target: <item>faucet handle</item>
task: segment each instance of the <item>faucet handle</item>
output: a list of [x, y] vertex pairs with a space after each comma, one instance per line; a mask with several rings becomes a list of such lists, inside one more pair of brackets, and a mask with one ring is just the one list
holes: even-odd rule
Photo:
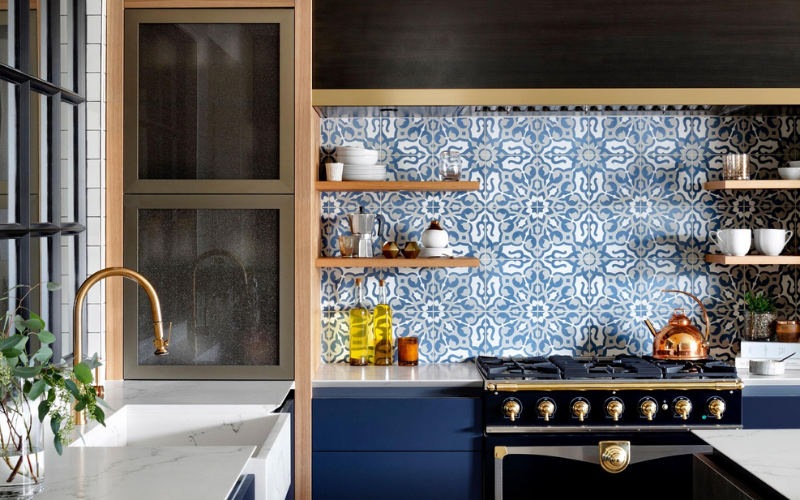
[[165, 342], [165, 347], [169, 347], [170, 343], [171, 334], [172, 324], [174, 323], [170, 322], [168, 324], [168, 336]]

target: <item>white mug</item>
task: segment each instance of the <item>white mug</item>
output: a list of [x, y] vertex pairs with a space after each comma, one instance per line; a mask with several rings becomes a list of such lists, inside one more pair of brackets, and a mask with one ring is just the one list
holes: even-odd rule
[[749, 253], [752, 242], [752, 231], [749, 229], [726, 229], [722, 230], [709, 232], [709, 236], [725, 255], [734, 256], [743, 256]]
[[783, 250], [793, 236], [793, 231], [781, 229], [755, 229], [755, 236], [756, 248], [765, 255], [772, 256], [780, 255]]
[[343, 163], [326, 162], [327, 180], [330, 181], [342, 181], [343, 169]]

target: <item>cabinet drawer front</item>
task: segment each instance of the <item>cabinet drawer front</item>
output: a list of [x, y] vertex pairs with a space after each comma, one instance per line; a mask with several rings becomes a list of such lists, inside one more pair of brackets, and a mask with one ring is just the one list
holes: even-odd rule
[[482, 463], [480, 452], [353, 452], [342, 453], [332, 452], [314, 452], [313, 457], [313, 496], [315, 500], [340, 499], [359, 497], [387, 500], [408, 500], [443, 499], [476, 500], [481, 498]]
[[397, 398], [331, 399], [313, 399], [313, 451], [480, 451], [482, 446], [482, 423], [480, 411], [480, 400], [475, 398], [421, 398], [417, 399]]

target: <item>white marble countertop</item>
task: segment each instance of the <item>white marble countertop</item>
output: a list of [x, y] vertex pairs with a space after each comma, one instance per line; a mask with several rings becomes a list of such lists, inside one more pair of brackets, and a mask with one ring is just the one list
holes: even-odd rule
[[782, 429], [778, 430], [698, 430], [693, 432], [717, 451], [735, 462], [780, 494], [790, 499], [800, 499], [800, 454], [796, 452], [800, 446], [800, 429]]
[[[37, 500], [141, 500], [172, 500], [179, 498], [198, 500], [226, 500], [256, 448], [252, 446], [147, 447], [65, 447], [62, 456], [58, 456], [52, 444], [53, 437], [48, 425], [45, 430], [45, 459], [46, 463], [45, 492], [36, 496]], [[281, 404], [294, 385], [294, 381], [107, 381], [105, 385], [106, 395], [105, 399], [116, 411], [127, 405], [262, 405], [265, 414], [272, 412]], [[87, 431], [100, 424], [94, 422], [83, 430]], [[106, 409], [106, 415], [114, 413]]]
[[483, 383], [481, 376], [473, 363], [421, 364], [415, 367], [410, 367], [394, 365], [390, 366], [373, 366], [355, 367], [342, 363], [322, 363], [314, 376], [312, 384], [314, 388], [387, 387], [480, 387]]
[[256, 447], [169, 447], [153, 448], [131, 447], [89, 448], [65, 448], [63, 455], [59, 457], [51, 445], [46, 451], [45, 491], [34, 498], [38, 500], [142, 500], [172, 500], [179, 498], [198, 500], [226, 500]]
[[800, 370], [794, 369], [787, 369], [783, 375], [776, 375], [770, 376], [750, 374], [746, 369], [739, 369], [738, 374], [740, 378], [744, 383], [746, 387], [753, 386], [800, 386]]
[[146, 404], [150, 405], [165, 404], [175, 405], [186, 404], [247, 405], [261, 405], [270, 406], [274, 409], [280, 405], [294, 385], [294, 381], [192, 381], [188, 380], [176, 381], [135, 381], [128, 380], [124, 381], [106, 381], [105, 386], [105, 399], [112, 408], [120, 408], [125, 405], [136, 404]]

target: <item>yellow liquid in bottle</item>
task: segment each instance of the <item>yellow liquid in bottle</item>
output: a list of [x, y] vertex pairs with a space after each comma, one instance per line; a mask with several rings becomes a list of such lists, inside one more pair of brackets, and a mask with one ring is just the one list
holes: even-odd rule
[[355, 308], [350, 310], [350, 365], [355, 366], [362, 366], [368, 364], [369, 348], [369, 312], [363, 308]]
[[391, 308], [385, 304], [379, 304], [375, 307], [373, 324], [374, 336], [374, 365], [391, 365], [393, 361], [392, 316]]

